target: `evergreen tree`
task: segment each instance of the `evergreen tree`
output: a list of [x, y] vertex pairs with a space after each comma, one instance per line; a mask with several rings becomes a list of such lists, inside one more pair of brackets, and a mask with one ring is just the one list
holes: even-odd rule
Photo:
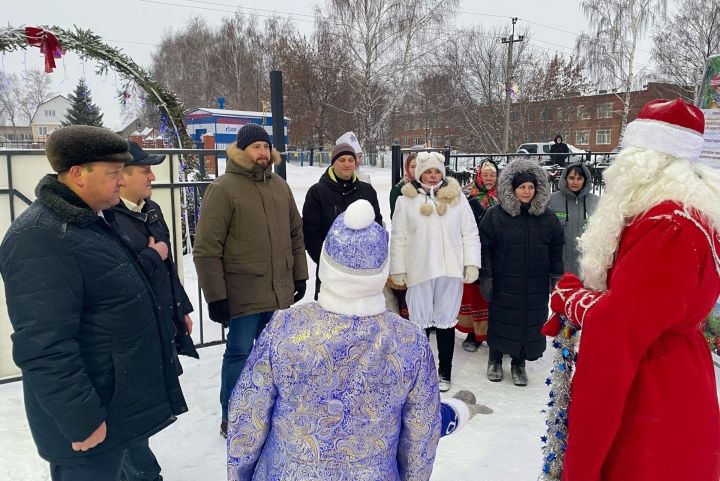
[[71, 106], [67, 113], [63, 126], [72, 125], [87, 125], [103, 127], [102, 119], [103, 115], [98, 107], [92, 101], [90, 91], [84, 79], [80, 79], [75, 89], [73, 94], [69, 94], [67, 98], [71, 101]]

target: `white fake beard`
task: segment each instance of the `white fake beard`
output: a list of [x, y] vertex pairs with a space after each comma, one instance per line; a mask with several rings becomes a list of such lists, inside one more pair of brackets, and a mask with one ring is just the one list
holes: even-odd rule
[[684, 205], [686, 210], [694, 210], [703, 217], [716, 236], [720, 222], [720, 172], [705, 165], [646, 149], [626, 148], [618, 156], [604, 175], [606, 186], [595, 213], [591, 216], [586, 231], [579, 239], [581, 277], [587, 287], [600, 291], [607, 291], [607, 271], [613, 264], [623, 229], [638, 216], [663, 201], [675, 201]]

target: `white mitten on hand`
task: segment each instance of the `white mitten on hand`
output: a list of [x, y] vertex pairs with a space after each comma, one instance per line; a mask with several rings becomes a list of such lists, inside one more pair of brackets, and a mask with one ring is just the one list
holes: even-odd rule
[[479, 275], [479, 271], [478, 267], [472, 265], [464, 266], [464, 283], [468, 284], [472, 283], [477, 280]]
[[391, 277], [393, 283], [399, 286], [405, 286], [407, 281], [407, 277], [406, 273], [399, 273], [397, 274], [392, 274]]

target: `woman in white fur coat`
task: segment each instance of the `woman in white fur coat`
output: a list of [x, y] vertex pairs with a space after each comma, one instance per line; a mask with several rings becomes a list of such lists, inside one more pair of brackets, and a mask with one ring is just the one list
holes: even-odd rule
[[408, 287], [406, 298], [410, 319], [429, 333], [435, 327], [438, 347], [440, 391], [444, 392], [450, 389], [452, 362], [454, 347], [454, 329], [460, 307], [464, 283], [472, 283], [477, 279], [480, 265], [480, 242], [474, 215], [456, 179], [445, 177], [444, 156], [435, 152], [418, 154], [414, 181], [405, 185], [396, 205], [391, 228], [390, 251], [390, 270], [393, 282]]

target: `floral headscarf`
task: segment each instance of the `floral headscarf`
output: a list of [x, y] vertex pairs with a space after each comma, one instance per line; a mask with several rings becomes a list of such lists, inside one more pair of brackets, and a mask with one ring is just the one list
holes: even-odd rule
[[489, 191], [482, 180], [481, 172], [483, 168], [490, 168], [494, 169], [499, 178], [499, 170], [496, 163], [491, 160], [485, 160], [480, 165], [477, 171], [474, 181], [470, 183], [467, 194], [470, 199], [474, 198], [478, 200], [482, 207], [486, 209], [498, 203], [497, 180], [495, 184]]

